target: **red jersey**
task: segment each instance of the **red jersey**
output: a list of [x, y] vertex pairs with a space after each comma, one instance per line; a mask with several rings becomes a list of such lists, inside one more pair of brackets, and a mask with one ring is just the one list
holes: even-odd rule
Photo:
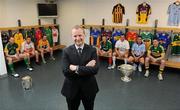
[[132, 44], [136, 41], [136, 39], [138, 36], [136, 32], [127, 32], [126, 37], [126, 38], [128, 41], [130, 45], [131, 48]]
[[35, 32], [36, 44], [37, 45], [39, 41], [42, 37], [42, 31], [39, 29], [38, 28]]

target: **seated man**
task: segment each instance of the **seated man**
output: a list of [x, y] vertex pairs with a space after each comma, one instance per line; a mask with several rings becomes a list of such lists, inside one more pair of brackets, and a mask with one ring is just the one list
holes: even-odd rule
[[139, 62], [138, 68], [139, 72], [142, 72], [142, 66], [144, 63], [144, 55], [146, 50], [145, 49], [145, 45], [142, 41], [142, 40], [141, 36], [138, 36], [135, 43], [132, 45], [131, 54], [131, 55], [128, 59], [129, 64], [130, 63], [133, 63], [134, 67], [134, 69], [135, 71], [137, 66], [136, 63]]
[[[31, 37], [27, 36], [26, 40], [22, 43], [21, 49], [21, 53], [25, 53], [30, 55], [28, 56], [33, 55], [34, 56], [35, 54], [36, 58], [36, 64], [39, 65], [40, 65], [39, 58], [38, 50], [37, 52], [35, 49], [34, 44], [31, 40]], [[30, 57], [28, 60], [30, 64]]]
[[146, 71], [144, 76], [147, 77], [149, 76], [149, 61], [156, 62], [160, 63], [160, 65], [158, 77], [159, 80], [163, 80], [163, 76], [162, 75], [165, 65], [164, 55], [165, 56], [164, 48], [160, 45], [158, 40], [156, 39], [153, 40], [153, 45], [150, 46], [148, 51], [147, 56], [145, 60], [145, 67]]
[[43, 63], [46, 64], [46, 62], [44, 58], [44, 52], [49, 52], [50, 54], [51, 59], [54, 60], [56, 59], [53, 57], [53, 49], [51, 48], [47, 39], [47, 36], [43, 36], [43, 38], [39, 40], [37, 49], [39, 50], [37, 51], [40, 51]]
[[116, 57], [123, 58], [124, 58], [125, 65], [127, 62], [128, 56], [130, 47], [129, 44], [129, 43], [126, 39], [125, 41], [125, 36], [123, 35], [122, 34], [120, 38], [115, 44], [115, 52], [113, 54], [113, 66], [112, 64], [111, 69], [114, 69], [116, 65], [115, 63], [116, 61]]
[[100, 48], [98, 50], [98, 55], [103, 56], [107, 56], [108, 58], [108, 62], [109, 64], [108, 69], [110, 69], [112, 64], [112, 44], [108, 39], [107, 41], [106, 36], [102, 36], [102, 41], [100, 43]]
[[20, 54], [19, 52], [18, 45], [14, 42], [14, 40], [15, 42], [14, 37], [10, 37], [9, 41], [5, 47], [5, 48], [4, 52], [5, 50], [5, 55], [8, 62], [8, 65], [10, 69], [11, 73], [11, 75], [15, 77], [19, 77], [19, 74], [15, 72], [13, 65], [13, 60], [17, 59], [24, 58], [24, 61], [27, 66], [27, 69], [31, 71], [33, 70], [30, 66], [30, 64], [28, 62], [29, 55], [25, 53], [24, 54]]

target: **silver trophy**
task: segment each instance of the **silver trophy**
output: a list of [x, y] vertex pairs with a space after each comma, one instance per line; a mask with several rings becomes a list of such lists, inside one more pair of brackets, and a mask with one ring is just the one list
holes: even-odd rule
[[118, 70], [120, 70], [122, 72], [124, 76], [122, 77], [121, 78], [122, 81], [126, 82], [130, 82], [132, 80], [129, 76], [133, 73], [133, 66], [128, 64], [123, 64], [119, 66], [118, 65]]

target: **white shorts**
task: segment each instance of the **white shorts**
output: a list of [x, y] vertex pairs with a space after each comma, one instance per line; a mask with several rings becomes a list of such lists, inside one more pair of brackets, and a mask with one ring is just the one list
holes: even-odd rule
[[53, 41], [54, 43], [58, 42], [58, 36], [54, 37], [56, 36], [53, 36]]

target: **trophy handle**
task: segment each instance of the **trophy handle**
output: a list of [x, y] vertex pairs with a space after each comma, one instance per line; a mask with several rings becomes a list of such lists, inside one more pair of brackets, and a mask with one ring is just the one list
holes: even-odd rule
[[118, 66], [117, 69], [120, 70], [121, 70], [121, 66]]

